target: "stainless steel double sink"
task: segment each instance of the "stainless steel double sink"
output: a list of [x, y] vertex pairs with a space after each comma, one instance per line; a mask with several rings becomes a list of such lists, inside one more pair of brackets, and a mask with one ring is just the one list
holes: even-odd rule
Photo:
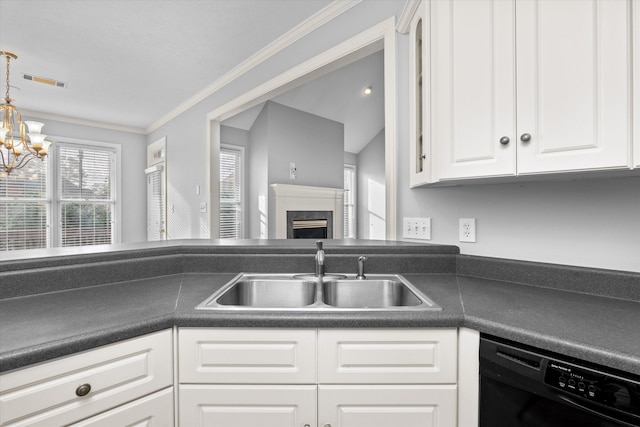
[[400, 275], [368, 275], [363, 279], [358, 279], [354, 276], [342, 275], [326, 275], [322, 277], [302, 274], [259, 274], [241, 273], [196, 307], [200, 310], [236, 310], [240, 309], [294, 311], [343, 311], [347, 310], [366, 311], [412, 311], [441, 310], [441, 308]]

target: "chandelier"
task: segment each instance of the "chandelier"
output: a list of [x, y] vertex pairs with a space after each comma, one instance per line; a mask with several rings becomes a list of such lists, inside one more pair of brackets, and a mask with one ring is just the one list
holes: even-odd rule
[[0, 55], [6, 57], [6, 95], [3, 99], [4, 103], [0, 104], [0, 110], [2, 117], [0, 132], [0, 155], [4, 171], [9, 175], [13, 170], [22, 168], [34, 158], [38, 158], [43, 159], [47, 154], [51, 142], [45, 140], [46, 136], [40, 133], [44, 124], [39, 122], [31, 121], [22, 122], [22, 117], [19, 111], [11, 104], [12, 100], [10, 97], [10, 59], [17, 59], [16, 55], [10, 52], [4, 51], [0, 51]]

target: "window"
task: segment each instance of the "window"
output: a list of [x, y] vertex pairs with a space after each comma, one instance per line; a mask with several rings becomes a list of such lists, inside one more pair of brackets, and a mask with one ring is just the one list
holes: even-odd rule
[[220, 149], [220, 238], [226, 238], [237, 239], [243, 237], [243, 222], [242, 195], [243, 179], [242, 181], [244, 150], [242, 147], [223, 145]]
[[115, 205], [114, 190], [115, 151], [103, 148], [60, 143], [57, 150], [58, 156], [58, 191], [59, 197], [58, 210], [60, 223], [59, 232], [59, 238], [60, 246], [80, 246], [104, 244], [109, 244], [113, 242], [113, 214]]
[[356, 198], [356, 168], [352, 165], [344, 165], [344, 187], [345, 191], [344, 196], [344, 238], [356, 238], [355, 204]]
[[0, 173], [0, 251], [43, 248], [48, 246], [48, 232], [49, 202], [47, 198], [47, 184], [48, 158], [41, 160], [34, 159], [23, 168], [15, 170], [9, 175], [5, 173]]
[[115, 243], [116, 181], [116, 163], [119, 147], [114, 144], [62, 142], [57, 137], [48, 157], [41, 161], [34, 159], [24, 169], [15, 170], [8, 176], [0, 176], [0, 251], [66, 246], [79, 246]]

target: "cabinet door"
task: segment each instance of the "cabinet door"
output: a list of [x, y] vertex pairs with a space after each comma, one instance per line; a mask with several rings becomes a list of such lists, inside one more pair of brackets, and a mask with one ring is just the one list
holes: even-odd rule
[[323, 329], [318, 331], [318, 383], [323, 384], [344, 384], [348, 383], [363, 384], [433, 384], [456, 383], [457, 365], [457, 331], [453, 329], [383, 330], [379, 329], [371, 330], [356, 329], [352, 330], [327, 330]]
[[634, 118], [634, 128], [633, 132], [634, 136], [634, 164], [636, 168], [640, 168], [640, 4], [636, 1], [632, 6], [632, 30], [634, 38], [632, 43], [633, 47], [633, 68], [634, 72], [633, 79], [633, 87], [635, 88], [633, 92]]
[[453, 0], [431, 2], [432, 48], [431, 91], [432, 131], [431, 142], [436, 149], [436, 175], [441, 180], [459, 178], [512, 175], [516, 172], [515, 112], [514, 1], [496, 0]]
[[164, 390], [119, 407], [70, 426], [68, 427], [103, 427], [124, 426], [147, 427], [170, 427], [174, 425], [173, 400], [173, 388], [169, 388]]
[[180, 399], [179, 408], [179, 425], [193, 427], [256, 427], [291, 427], [316, 426], [316, 386], [309, 385], [287, 386], [247, 385], [243, 386], [227, 385], [181, 385], [179, 392]]
[[318, 391], [318, 424], [325, 427], [328, 423], [331, 427], [388, 427], [392, 426], [413, 427], [433, 427], [438, 426], [447, 427], [456, 426], [457, 420], [456, 399], [457, 393], [455, 385], [428, 386], [377, 386], [373, 385], [365, 386], [358, 385], [330, 386], [320, 385]]
[[16, 371], [0, 376], [0, 426], [43, 426], [64, 425], [75, 422], [170, 386], [173, 381], [172, 331], [168, 330], [102, 347], [97, 349]]
[[179, 337], [179, 383], [239, 383], [262, 384], [269, 383], [316, 384], [316, 330], [257, 329], [247, 329], [234, 328], [226, 329], [181, 328], [178, 333]]
[[429, 2], [425, 0], [420, 2], [416, 12], [410, 24], [410, 29], [409, 33], [410, 41], [409, 65], [410, 69], [410, 119], [409, 123], [410, 133], [410, 186], [413, 187], [433, 182], [433, 158], [430, 141], [430, 105], [429, 101], [430, 91], [430, 43]]
[[[561, 171], [624, 167], [629, 166], [631, 95], [629, 53], [630, 49], [629, 2], [625, 0], [563, 0], [545, 1], [519, 0], [516, 7], [517, 68], [518, 171], [522, 174]], [[531, 135], [530, 142], [522, 142], [519, 137], [524, 134]]]

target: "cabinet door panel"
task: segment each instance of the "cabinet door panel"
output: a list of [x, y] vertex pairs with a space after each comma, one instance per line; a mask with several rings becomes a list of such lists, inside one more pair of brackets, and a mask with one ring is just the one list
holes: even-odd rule
[[[458, 0], [432, 2], [432, 69], [431, 73], [432, 109], [432, 143], [437, 149], [437, 177], [443, 179], [483, 176], [510, 175], [515, 173], [515, 115], [514, 2], [501, 0]], [[509, 144], [500, 144], [501, 137], [509, 137]]]
[[634, 139], [634, 164], [636, 168], [640, 168], [640, 4], [636, 1], [632, 7], [632, 26], [634, 38], [632, 43], [633, 47], [633, 68], [634, 72], [633, 79], [633, 87], [635, 88], [633, 92], [634, 127], [633, 131]]
[[318, 330], [318, 382], [322, 384], [367, 383], [380, 384], [455, 383], [457, 370], [457, 333], [455, 329], [407, 330], [323, 330]]
[[257, 426], [266, 427], [301, 427], [306, 424], [312, 427], [316, 426], [316, 386], [269, 386], [247, 385], [243, 386], [225, 385], [216, 386], [212, 385], [180, 385], [180, 392], [179, 417], [181, 426], [198, 427], [253, 427]]
[[251, 383], [255, 384], [270, 383], [316, 383], [316, 330], [256, 329], [198, 329], [180, 328], [179, 333], [179, 375], [181, 383]]
[[326, 386], [320, 385], [318, 391], [318, 420], [320, 426], [329, 424], [333, 427], [387, 427], [392, 426], [417, 427], [456, 426], [456, 399], [457, 391], [455, 385], [441, 386], [358, 386], [354, 385], [342, 386]]
[[173, 400], [173, 388], [167, 389], [145, 397], [70, 426], [68, 427], [111, 427], [116, 426], [139, 427], [170, 427], [174, 425]]
[[[46, 426], [68, 424], [122, 404], [171, 385], [173, 380], [172, 333], [168, 330], [102, 347], [83, 353], [6, 374], [0, 377], [0, 425], [19, 425]], [[77, 387], [86, 383], [91, 386], [89, 394], [77, 396]]]
[[630, 127], [629, 36], [627, 0], [566, 0], [544, 1], [525, 0], [517, 3], [516, 13], [517, 55], [517, 112], [518, 134], [531, 134], [531, 142], [518, 141], [518, 170], [519, 174], [601, 168], [623, 167], [629, 165]]

